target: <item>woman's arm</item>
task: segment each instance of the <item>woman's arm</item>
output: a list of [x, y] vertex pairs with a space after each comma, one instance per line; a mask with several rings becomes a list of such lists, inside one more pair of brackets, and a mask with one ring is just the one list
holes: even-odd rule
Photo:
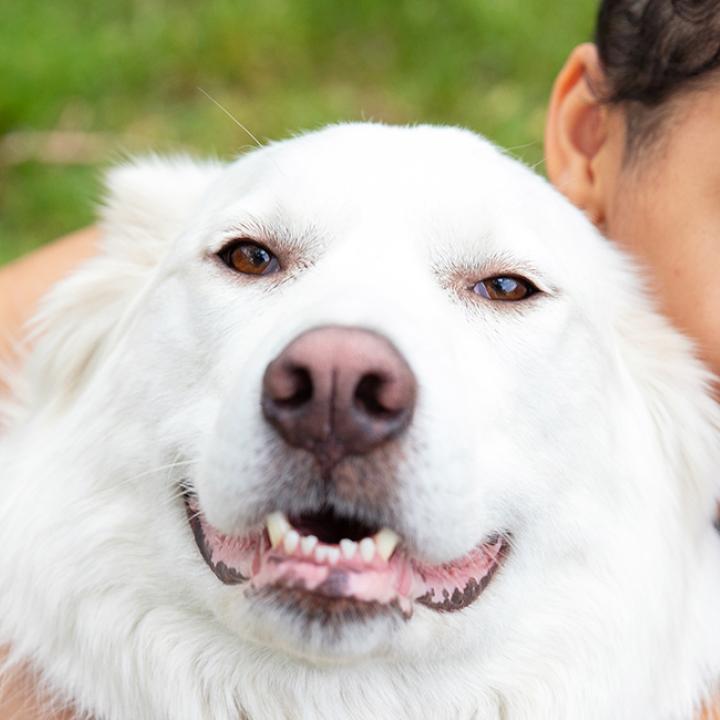
[[[24, 324], [35, 311], [39, 298], [55, 283], [67, 274], [82, 261], [92, 255], [95, 249], [99, 233], [96, 228], [89, 228], [63, 238], [0, 269], [0, 363], [11, 360], [13, 343], [22, 337]], [[72, 715], [67, 712], [52, 713], [47, 711], [41, 699], [37, 696], [31, 674], [17, 673], [10, 677], [3, 677], [0, 683], [0, 720], [71, 720]], [[0, 662], [5, 654], [0, 647]]]
[[[74, 720], [74, 713], [69, 710], [51, 710], [51, 704], [42, 700], [38, 694], [34, 679], [29, 672], [18, 672], [9, 677], [3, 677], [0, 689], [0, 720]], [[0, 661], [5, 656], [0, 648]]]
[[0, 362], [10, 359], [12, 354], [12, 344], [22, 336], [24, 324], [35, 311], [39, 298], [55, 283], [67, 274], [82, 261], [93, 254], [99, 235], [98, 228], [91, 227], [63, 238], [1, 268], [0, 269]]

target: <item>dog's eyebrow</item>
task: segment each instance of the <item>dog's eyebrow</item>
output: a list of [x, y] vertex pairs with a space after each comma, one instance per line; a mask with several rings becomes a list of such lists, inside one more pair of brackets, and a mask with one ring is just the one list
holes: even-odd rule
[[560, 291], [557, 285], [548, 277], [547, 273], [541, 270], [533, 263], [527, 260], [519, 258], [509, 253], [493, 253], [478, 260], [467, 256], [449, 260], [440, 260], [433, 263], [433, 270], [439, 277], [462, 277], [470, 281], [479, 281], [490, 277], [504, 275], [521, 275], [535, 282], [544, 292], [557, 295]]
[[295, 226], [277, 215], [269, 219], [263, 219], [247, 214], [240, 220], [220, 225], [214, 234], [214, 239], [208, 248], [208, 252], [218, 252], [228, 241], [238, 238], [245, 237], [271, 245], [273, 249], [298, 250], [312, 247], [318, 244], [320, 234], [317, 228], [312, 225]]

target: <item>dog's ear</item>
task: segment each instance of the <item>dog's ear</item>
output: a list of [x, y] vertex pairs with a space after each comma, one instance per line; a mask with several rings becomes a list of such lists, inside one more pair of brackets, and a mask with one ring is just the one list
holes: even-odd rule
[[31, 323], [27, 339], [32, 347], [19, 374], [9, 381], [16, 401], [7, 412], [11, 418], [29, 409], [44, 407], [51, 402], [67, 400], [82, 382], [132, 302], [146, 284], [151, 272], [163, 258], [173, 240], [181, 231], [187, 218], [223, 167], [218, 163], [199, 162], [186, 158], [162, 159], [151, 157], [115, 168], [108, 173], [106, 199], [100, 213], [101, 240], [98, 255], [80, 266], [77, 271], [56, 285], [41, 302], [40, 310]]
[[169, 243], [177, 237], [193, 209], [222, 168], [221, 163], [195, 160], [185, 156], [169, 158], [151, 156], [111, 169], [106, 178], [106, 196], [100, 215], [105, 253], [128, 260], [155, 265], [163, 255]]

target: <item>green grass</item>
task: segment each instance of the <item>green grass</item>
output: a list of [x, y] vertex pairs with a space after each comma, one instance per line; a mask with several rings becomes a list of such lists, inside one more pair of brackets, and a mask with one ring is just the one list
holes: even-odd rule
[[[552, 80], [571, 47], [591, 36], [596, 0], [257, 0], [107, 0], [9, 0], [0, 7], [0, 263], [92, 220], [103, 168], [128, 152], [189, 150], [232, 157], [252, 141], [198, 89], [213, 95], [259, 138], [275, 138], [338, 120], [371, 119], [402, 123], [427, 122], [460, 124], [482, 132], [533, 164], [541, 160], [544, 108]], [[101, 145], [88, 157], [72, 155], [52, 164], [47, 150], [15, 153], [31, 132], [61, 130], [103, 134]]]

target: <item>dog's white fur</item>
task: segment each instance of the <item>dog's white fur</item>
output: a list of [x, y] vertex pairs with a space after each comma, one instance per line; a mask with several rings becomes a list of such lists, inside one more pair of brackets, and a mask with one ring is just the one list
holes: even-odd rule
[[[686, 341], [652, 310], [635, 268], [542, 180], [470, 132], [447, 128], [341, 125], [257, 150], [229, 165], [148, 159], [111, 172], [101, 254], [51, 292], [38, 321], [36, 347], [14, 383], [15, 403], [6, 407], [0, 451], [0, 641], [13, 647], [11, 662], [31, 662], [54, 693], [99, 719], [402, 720], [691, 720], [720, 678], [720, 543], [710, 517], [720, 488], [719, 417], [703, 370]], [[260, 416], [260, 383], [265, 366], [298, 332], [326, 324], [361, 326], [384, 334], [401, 350], [419, 379], [419, 404], [397, 473], [399, 531], [431, 562], [455, 559], [498, 529], [513, 533], [513, 551], [478, 602], [457, 614], [439, 614], [418, 605], [410, 622], [382, 619], [330, 631], [245, 597], [244, 587], [222, 586], [200, 557], [184, 514], [177, 484], [189, 478], [211, 523], [225, 531], [241, 532], [271, 507], [284, 469], [273, 460], [279, 442]], [[257, 279], [234, 275], [211, 257], [226, 241], [242, 234], [262, 239], [286, 259], [283, 275]], [[546, 293], [525, 303], [494, 305], [467, 290], [475, 281], [508, 271], [529, 276]]]

